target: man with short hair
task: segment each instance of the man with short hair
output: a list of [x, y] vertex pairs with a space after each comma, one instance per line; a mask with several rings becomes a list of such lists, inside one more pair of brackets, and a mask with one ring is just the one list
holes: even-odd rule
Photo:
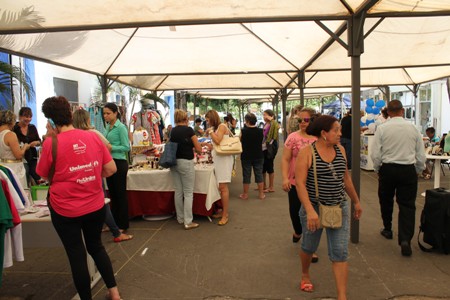
[[399, 207], [398, 224], [398, 241], [401, 248], [401, 252], [403, 256], [410, 256], [412, 253], [410, 242], [414, 235], [415, 219], [415, 203], [418, 185], [418, 176], [424, 168], [426, 158], [421, 135], [415, 126], [403, 118], [404, 112], [402, 104], [399, 100], [391, 100], [388, 105], [388, 113], [391, 119], [377, 128], [374, 139], [373, 150], [371, 154], [375, 171], [379, 173], [379, 185], [378, 192], [384, 228], [381, 232], [381, 235], [388, 239], [393, 239], [392, 226], [392, 219], [394, 200], [394, 194], [396, 197], [396, 201]]

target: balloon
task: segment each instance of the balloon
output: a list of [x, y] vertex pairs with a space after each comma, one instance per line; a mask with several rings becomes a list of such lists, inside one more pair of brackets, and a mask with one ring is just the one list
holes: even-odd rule
[[368, 125], [368, 130], [371, 130], [369, 131], [374, 132], [376, 128], [376, 124], [374, 123], [372, 123]]
[[370, 98], [366, 100], [366, 106], [370, 106], [371, 107], [375, 105], [374, 100], [371, 98]]
[[365, 111], [369, 114], [371, 114], [373, 110], [372, 107], [373, 106], [366, 106]]
[[360, 121], [365, 124], [367, 120], [366, 116], [362, 116], [364, 117], [361, 117]]
[[366, 124], [369, 125], [375, 122], [373, 119], [372, 120], [368, 120], [367, 119]]
[[375, 116], [374, 114], [368, 114], [366, 119], [369, 120], [374, 120]]
[[361, 127], [365, 127], [366, 125], [366, 123], [361, 121], [360, 120], [360, 125]]
[[380, 108], [379, 108], [375, 106], [372, 108], [372, 112], [374, 115], [378, 115], [380, 112]]
[[384, 100], [378, 100], [375, 104], [376, 107], [380, 109], [384, 107], [386, 104]]

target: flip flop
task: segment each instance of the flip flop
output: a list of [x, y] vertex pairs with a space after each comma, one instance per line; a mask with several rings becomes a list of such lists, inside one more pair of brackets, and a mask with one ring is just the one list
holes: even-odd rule
[[222, 218], [222, 213], [217, 213], [215, 215], [214, 213], [211, 217], [214, 219], [217, 219]]
[[271, 193], [275, 192], [275, 190], [267, 189], [262, 190], [265, 192], [263, 193]]
[[133, 239], [133, 235], [123, 234], [120, 235], [120, 236], [113, 239], [114, 242], [117, 243], [118, 243], [131, 240]]
[[248, 200], [248, 195], [244, 196], [246, 194], [241, 194], [240, 193], [239, 198], [244, 200]]
[[310, 282], [306, 282], [302, 280], [300, 286], [301, 291], [310, 293], [314, 291], [314, 287], [312, 283]]

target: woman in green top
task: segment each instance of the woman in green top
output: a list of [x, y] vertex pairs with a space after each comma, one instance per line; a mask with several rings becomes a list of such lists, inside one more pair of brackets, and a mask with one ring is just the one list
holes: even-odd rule
[[111, 211], [116, 222], [121, 232], [127, 230], [129, 226], [128, 209], [128, 204], [126, 190], [126, 184], [128, 168], [127, 154], [130, 149], [130, 145], [128, 135], [128, 131], [126, 126], [120, 122], [118, 108], [114, 103], [106, 103], [103, 110], [103, 115], [105, 120], [108, 124], [105, 129], [105, 136], [111, 145], [112, 147], [111, 153], [117, 167], [117, 172], [106, 179], [111, 199]]

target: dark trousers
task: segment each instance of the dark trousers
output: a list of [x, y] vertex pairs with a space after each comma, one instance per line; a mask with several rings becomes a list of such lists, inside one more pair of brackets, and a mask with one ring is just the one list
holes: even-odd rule
[[302, 226], [300, 221], [299, 212], [301, 207], [301, 203], [298, 197], [297, 190], [296, 192], [296, 187], [292, 184], [291, 188], [288, 193], [289, 204], [289, 208], [290, 216], [292, 224], [294, 230], [297, 235], [301, 235], [302, 233]]
[[[101, 232], [105, 216], [105, 206], [99, 210], [79, 217], [70, 218], [62, 216], [51, 209], [51, 217], [53, 225], [61, 240], [67, 254], [71, 267], [73, 280], [78, 293], [82, 300], [88, 300], [92, 299], [90, 283], [90, 277], [87, 262], [87, 256], [86, 251], [91, 255], [107, 287], [111, 288], [116, 286], [112, 265], [109, 257], [101, 241]], [[86, 245], [86, 249], [83, 242], [82, 233]]]
[[378, 192], [384, 228], [390, 230], [392, 229], [392, 219], [394, 200], [394, 194], [399, 207], [398, 224], [398, 237], [399, 243], [402, 241], [411, 241], [414, 235], [415, 219], [415, 203], [418, 186], [418, 179], [414, 165], [383, 164], [380, 169], [379, 174], [379, 187]]
[[127, 195], [126, 190], [126, 184], [128, 169], [128, 162], [125, 160], [114, 159], [117, 167], [117, 172], [111, 176], [106, 179], [109, 191], [111, 202], [111, 211], [116, 223], [119, 228], [125, 230], [129, 228], [128, 205]]

